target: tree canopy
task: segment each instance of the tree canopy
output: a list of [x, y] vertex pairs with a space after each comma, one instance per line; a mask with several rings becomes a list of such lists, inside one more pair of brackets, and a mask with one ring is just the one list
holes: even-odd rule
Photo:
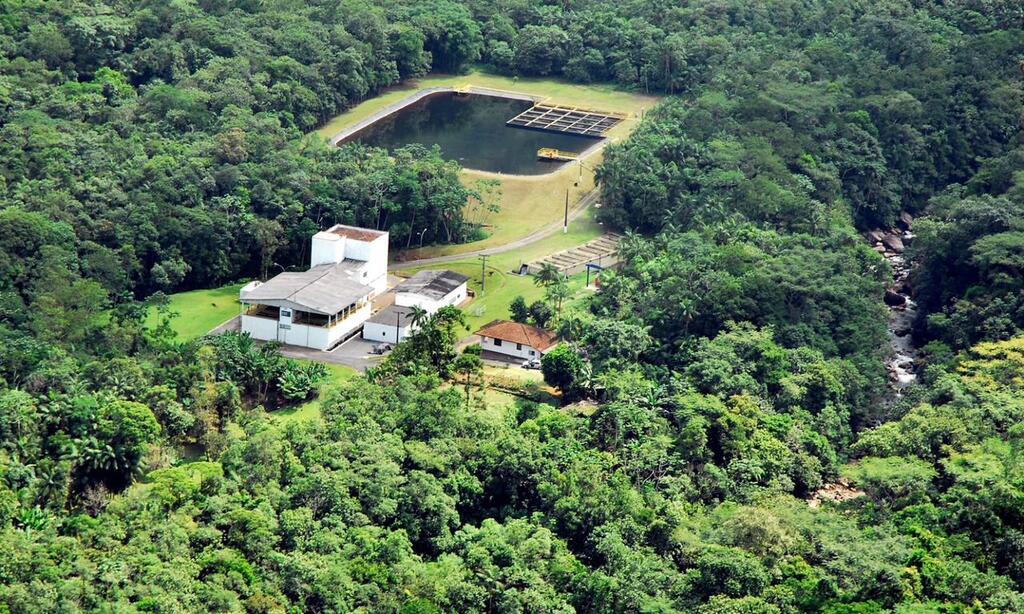
[[[1000, 0], [935, 3], [888, 0], [741, 1], [325, 0], [77, 1], [15, 0], [0, 11], [0, 612], [312, 612], [463, 613], [576, 612], [908, 614], [1024, 612], [1024, 281], [1024, 151], [1021, 147], [1024, 34], [1019, 2]], [[335, 221], [385, 229], [400, 248], [422, 227], [428, 242], [468, 242], [481, 232], [461, 215], [465, 203], [487, 195], [461, 183], [458, 164], [416, 144], [391, 152], [354, 145], [332, 148], [308, 131], [364, 98], [433, 70], [457, 73], [472, 66], [516, 76], [605, 84], [666, 96], [626, 140], [607, 145], [600, 168], [600, 222], [623, 232], [618, 270], [602, 272], [600, 289], [579, 299], [557, 269], [537, 276], [545, 299], [508, 305], [514, 320], [558, 328], [559, 344], [541, 360], [545, 386], [494, 386], [480, 351], [460, 347], [467, 315], [453, 307], [416, 315], [417, 329], [367, 376], [339, 377], [321, 363], [286, 359], [276, 346], [231, 333], [187, 341], [174, 337], [165, 292], [210, 286], [304, 264], [309, 235]], [[888, 331], [884, 296], [893, 271], [859, 233], [893, 224], [904, 211], [916, 218], [907, 240], [917, 318], [912, 331]], [[922, 348], [917, 383], [897, 393], [887, 386], [884, 364], [893, 338], [905, 332]]]

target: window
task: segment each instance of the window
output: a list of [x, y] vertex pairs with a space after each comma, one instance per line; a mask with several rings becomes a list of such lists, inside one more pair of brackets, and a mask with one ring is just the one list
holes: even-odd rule
[[516, 349], [520, 351], [523, 349], [521, 342], [516, 344]]
[[494, 339], [494, 345], [498, 347], [502, 346], [502, 340], [500, 339]]
[[529, 355], [531, 356], [535, 356], [535, 351], [533, 350], [529, 350]]

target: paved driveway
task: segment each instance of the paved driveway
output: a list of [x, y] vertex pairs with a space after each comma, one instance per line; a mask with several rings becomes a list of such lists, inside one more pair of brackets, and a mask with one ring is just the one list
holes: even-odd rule
[[[282, 355], [291, 358], [348, 366], [362, 373], [379, 362], [383, 356], [370, 354], [372, 349], [378, 342], [363, 340], [358, 334], [329, 352], [325, 352], [316, 349], [290, 345], [282, 345], [279, 350]], [[230, 331], [240, 331], [240, 318], [236, 317], [214, 329], [210, 334], [219, 334]]]
[[481, 351], [481, 358], [484, 363], [492, 366], [520, 368], [525, 359], [510, 356], [487, 350]]
[[371, 350], [378, 342], [368, 341], [363, 339], [357, 335], [329, 352], [325, 352], [320, 350], [289, 345], [281, 346], [280, 353], [285, 356], [292, 358], [344, 365], [364, 373], [368, 368], [376, 365], [383, 357], [371, 354]]

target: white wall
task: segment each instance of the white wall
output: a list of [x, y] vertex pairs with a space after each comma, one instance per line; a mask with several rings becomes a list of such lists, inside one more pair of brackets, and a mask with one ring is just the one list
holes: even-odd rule
[[310, 268], [322, 264], [333, 264], [341, 262], [345, 258], [346, 246], [346, 241], [345, 237], [331, 233], [322, 231], [312, 237]]
[[345, 257], [352, 259], [364, 261], [370, 261], [373, 256], [372, 248], [373, 244], [379, 237], [371, 241], [365, 241], [352, 238], [347, 239], [345, 250]]
[[408, 292], [395, 292], [395, 304], [399, 306], [408, 307], [419, 307], [425, 310], [429, 313], [433, 313], [437, 311], [441, 305], [439, 301], [435, 301], [421, 294]]
[[[368, 340], [396, 344], [396, 328], [394, 324], [387, 324], [370, 322], [366, 322], [363, 327], [362, 338]], [[398, 341], [404, 340], [410, 333], [410, 326], [406, 325], [398, 329]]]
[[[506, 341], [502, 341], [500, 346], [494, 344], [498, 341], [487, 337], [481, 337], [480, 345], [483, 350], [499, 353], [523, 359], [541, 358], [542, 353], [527, 345], [522, 345], [521, 349], [517, 348], [517, 343]], [[530, 354], [531, 351], [535, 353]]]
[[330, 330], [327, 348], [333, 345], [365, 323], [372, 313], [372, 305], [369, 301], [357, 310], [351, 313], [348, 318], [336, 324]]
[[278, 322], [276, 319], [272, 319], [242, 314], [241, 319], [241, 331], [247, 333], [254, 339], [266, 341], [277, 341]]
[[377, 295], [387, 290], [387, 268], [389, 252], [388, 247], [388, 237], [386, 233], [369, 242], [359, 241], [351, 239], [347, 239], [345, 257], [364, 261], [368, 263], [365, 269], [367, 276], [357, 280], [372, 287]]
[[372, 306], [367, 302], [363, 307], [350, 314], [349, 317], [329, 328], [292, 323], [290, 318], [282, 317], [280, 321], [267, 318], [243, 315], [241, 319], [241, 330], [248, 333], [255, 339], [266, 341], [278, 341], [285, 344], [324, 350], [328, 349], [361, 325], [370, 317]]
[[443, 305], [449, 305], [456, 306], [465, 300], [467, 296], [467, 286], [468, 282], [464, 282], [454, 290], [445, 296]]
[[318, 327], [299, 324], [290, 324], [280, 323], [279, 327], [281, 343], [292, 345], [317, 349], [326, 349], [328, 338], [328, 329]]

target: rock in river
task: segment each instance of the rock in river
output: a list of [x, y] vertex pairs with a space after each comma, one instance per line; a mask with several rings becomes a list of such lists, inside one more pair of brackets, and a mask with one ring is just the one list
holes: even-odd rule
[[882, 239], [883, 244], [892, 251], [898, 253], [902, 253], [905, 248], [903, 243], [899, 236], [890, 234]]
[[892, 307], [903, 306], [906, 302], [906, 297], [891, 290], [886, 290], [884, 300], [886, 304]]
[[898, 225], [905, 230], [909, 230], [912, 226], [914, 217], [909, 213], [904, 211], [900, 215], [897, 221]]

